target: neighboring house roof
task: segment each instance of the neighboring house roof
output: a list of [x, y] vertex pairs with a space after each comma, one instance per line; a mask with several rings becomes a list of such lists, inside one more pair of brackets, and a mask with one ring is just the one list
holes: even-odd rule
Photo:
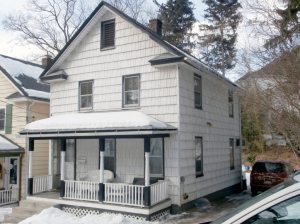
[[[67, 57], [75, 46], [71, 46], [78, 44], [80, 40], [74, 44], [76, 38], [84, 38], [80, 37], [83, 30], [90, 25], [92, 20], [98, 12], [104, 6], [118, 15], [122, 18], [149, 35], [149, 37], [167, 50], [171, 53], [168, 59], [165, 54], [157, 57], [149, 61], [152, 65], [160, 63], [180, 62], [184, 62], [200, 70], [205, 70], [227, 82], [233, 85], [238, 86], [225, 77], [221, 75], [215, 70], [211, 68], [193, 56], [173, 45], [164, 40], [162, 37], [149, 28], [143, 25], [114, 7], [106, 2], [102, 1], [91, 14], [81, 26], [78, 30], [64, 47], [54, 59], [51, 65], [46, 68], [43, 72], [40, 77], [43, 81], [43, 77], [47, 78], [46, 77], [50, 73], [55, 71], [55, 67], [62, 56], [64, 55], [64, 58], [68, 58]], [[72, 48], [71, 50], [68, 48]]]
[[25, 97], [33, 99], [40, 100], [48, 101], [50, 97], [50, 89], [49, 85], [45, 84], [39, 82], [39, 76], [44, 70], [42, 66], [37, 64], [3, 55], [0, 54], [0, 70], [10, 81], [16, 88], [18, 92], [17, 92], [7, 97], [11, 99], [18, 97], [18, 98]]
[[67, 114], [54, 116], [49, 118], [40, 120], [27, 124], [21, 134], [63, 134], [65, 135], [69, 133], [79, 134], [82, 133], [84, 134], [89, 133], [96, 135], [101, 132], [107, 134], [111, 132], [115, 134], [124, 132], [133, 131], [141, 133], [144, 131], [174, 131], [178, 129], [168, 124], [153, 118], [141, 112], [135, 111], [116, 111], [114, 112], [83, 113], [69, 113]]
[[12, 141], [11, 140], [7, 138], [3, 135], [0, 134], [0, 154], [15, 153], [20, 153], [24, 151], [24, 149], [17, 144]]

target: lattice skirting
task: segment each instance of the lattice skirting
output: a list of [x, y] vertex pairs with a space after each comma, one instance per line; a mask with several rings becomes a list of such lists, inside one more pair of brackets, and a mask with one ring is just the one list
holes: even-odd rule
[[[118, 214], [118, 213], [105, 210], [98, 209], [85, 207], [81, 207], [66, 205], [60, 205], [59, 208], [64, 211], [68, 213], [72, 214], [78, 217], [82, 217], [89, 214], [96, 215], [98, 215], [105, 212], [105, 213], [114, 214]], [[165, 209], [150, 215], [149, 217], [140, 215], [138, 214], [133, 214], [125, 213], [119, 212], [126, 217], [135, 219], [140, 220], [149, 220], [154, 221], [159, 219], [159, 218], [168, 214], [170, 214], [170, 208], [166, 208], [168, 209]]]

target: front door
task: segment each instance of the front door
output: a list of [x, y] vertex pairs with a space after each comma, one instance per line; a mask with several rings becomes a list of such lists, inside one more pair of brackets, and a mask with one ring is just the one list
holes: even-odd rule
[[6, 157], [6, 168], [7, 168], [5, 172], [6, 179], [5, 184], [6, 189], [15, 189], [19, 187], [19, 174], [20, 170], [19, 163], [20, 160], [19, 157]]

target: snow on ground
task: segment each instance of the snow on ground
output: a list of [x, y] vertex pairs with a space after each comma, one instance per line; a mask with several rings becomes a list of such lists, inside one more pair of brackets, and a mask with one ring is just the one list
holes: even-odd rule
[[65, 212], [59, 209], [51, 207], [51, 208], [45, 209], [40, 213], [26, 219], [18, 224], [54, 224], [52, 223], [59, 224], [109, 224], [151, 224], [158, 224], [157, 222], [153, 222], [143, 221], [126, 217], [120, 214], [113, 214], [103, 213], [99, 215], [88, 215], [81, 217], [77, 217], [74, 215]]
[[1, 224], [4, 220], [4, 216], [7, 214], [13, 213], [12, 212], [12, 208], [0, 208], [0, 222]]

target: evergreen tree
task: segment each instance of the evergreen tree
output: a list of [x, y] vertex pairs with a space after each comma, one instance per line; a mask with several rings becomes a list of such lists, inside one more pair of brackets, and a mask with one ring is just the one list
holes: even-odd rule
[[159, 7], [159, 13], [158, 18], [162, 21], [163, 25], [163, 31], [162, 36], [163, 34], [164, 39], [178, 47], [190, 53], [194, 45], [191, 40], [192, 35], [191, 30], [192, 30], [192, 26], [196, 20], [193, 12], [194, 6], [192, 2], [188, 0], [169, 0], [164, 4], [160, 4], [155, 0], [154, 1]]
[[236, 58], [236, 50], [235, 45], [237, 37], [237, 26], [241, 20], [241, 16], [238, 10], [241, 6], [238, 0], [202, 0], [208, 7], [205, 11], [205, 17], [209, 23], [202, 25], [200, 25], [200, 29], [203, 33], [203, 35], [199, 37], [201, 50], [201, 56], [204, 61], [209, 65], [213, 67], [217, 70], [221, 71], [222, 75], [225, 76], [225, 71], [234, 67]]

